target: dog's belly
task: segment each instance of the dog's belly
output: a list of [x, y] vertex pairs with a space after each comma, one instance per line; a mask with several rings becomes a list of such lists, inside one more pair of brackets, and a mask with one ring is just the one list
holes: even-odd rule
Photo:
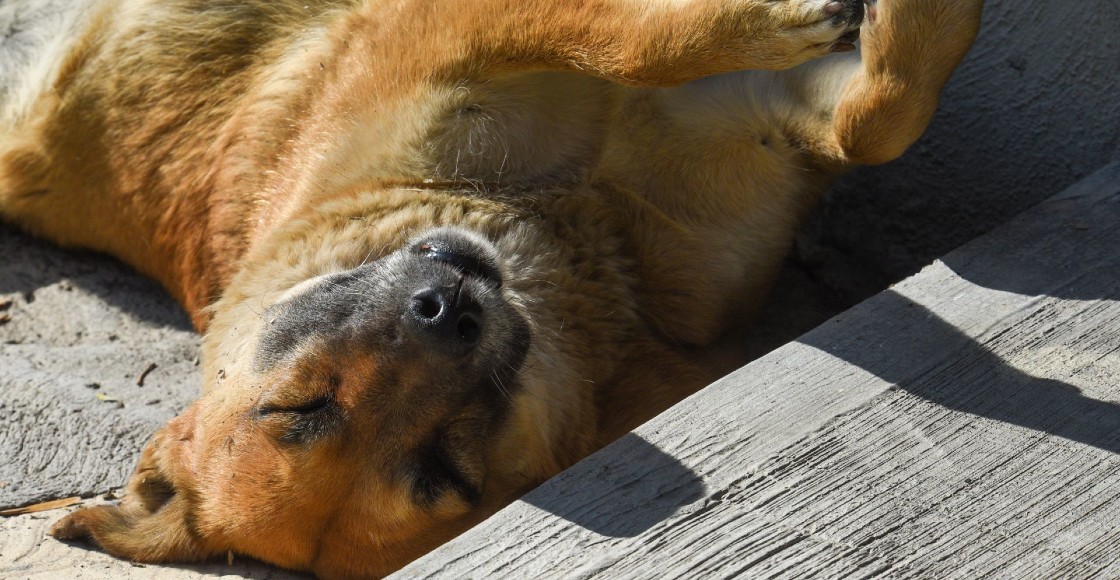
[[61, 65], [91, 13], [95, 0], [4, 0], [0, 5], [0, 128], [9, 129], [25, 116], [37, 97], [51, 87]]

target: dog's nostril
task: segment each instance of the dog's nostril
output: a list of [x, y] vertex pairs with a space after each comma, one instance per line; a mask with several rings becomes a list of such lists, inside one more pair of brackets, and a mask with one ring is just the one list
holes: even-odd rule
[[470, 295], [469, 290], [461, 287], [456, 288], [448, 287], [439, 288], [427, 287], [412, 294], [407, 310], [406, 318], [411, 321], [411, 328], [426, 345], [440, 349], [444, 352], [462, 356], [474, 349], [480, 341], [484, 332], [484, 322], [485, 318], [482, 308]]
[[437, 292], [429, 289], [419, 292], [412, 297], [411, 306], [412, 312], [418, 317], [425, 320], [433, 320], [439, 317], [445, 306], [445, 298]]
[[477, 317], [469, 312], [461, 316], [458, 321], [456, 327], [459, 338], [469, 344], [477, 343], [482, 333], [481, 325]]

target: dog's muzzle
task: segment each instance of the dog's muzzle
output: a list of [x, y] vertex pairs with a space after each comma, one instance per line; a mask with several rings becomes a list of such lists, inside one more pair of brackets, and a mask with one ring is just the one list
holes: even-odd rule
[[442, 228], [427, 234], [411, 246], [411, 253], [422, 260], [429, 260], [435, 268], [422, 268], [414, 271], [415, 278], [401, 280], [405, 284], [415, 287], [406, 310], [406, 326], [418, 339], [449, 355], [464, 355], [472, 351], [479, 343], [486, 331], [487, 307], [476, 298], [480, 286], [484, 292], [495, 293], [501, 288], [502, 280], [493, 251], [488, 245], [473, 237], [449, 228]]

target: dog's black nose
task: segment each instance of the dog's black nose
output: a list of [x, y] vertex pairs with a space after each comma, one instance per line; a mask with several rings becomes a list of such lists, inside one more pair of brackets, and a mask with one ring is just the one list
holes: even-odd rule
[[461, 278], [459, 284], [452, 286], [429, 286], [412, 293], [408, 309], [408, 320], [411, 327], [437, 349], [452, 355], [464, 355], [473, 350], [480, 340], [483, 332], [484, 314], [482, 307], [474, 300], [467, 286]]

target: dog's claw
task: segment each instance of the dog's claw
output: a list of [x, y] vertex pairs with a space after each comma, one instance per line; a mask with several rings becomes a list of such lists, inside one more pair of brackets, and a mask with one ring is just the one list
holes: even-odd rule
[[877, 18], [877, 0], [865, 0], [865, 7], [866, 19], [869, 24], [874, 24]]

